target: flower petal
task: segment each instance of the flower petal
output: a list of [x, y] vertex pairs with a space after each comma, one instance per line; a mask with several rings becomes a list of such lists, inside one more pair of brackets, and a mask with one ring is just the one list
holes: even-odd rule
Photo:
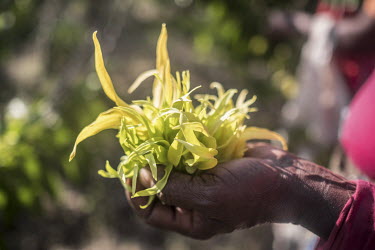
[[148, 78], [155, 75], [156, 74], [158, 74], [158, 71], [156, 69], [152, 69], [144, 72], [137, 77], [137, 78], [129, 88], [128, 91], [128, 93], [131, 93], [140, 86], [140, 84], [146, 80]]
[[212, 158], [208, 160], [207, 161], [201, 162], [197, 164], [197, 168], [201, 170], [205, 170], [210, 169], [214, 167], [218, 164], [218, 160], [216, 158]]
[[148, 201], [145, 205], [142, 205], [138, 206], [142, 209], [145, 209], [152, 203], [155, 198], [155, 195], [151, 195], [153, 196], [149, 196]]
[[175, 139], [179, 142], [183, 144], [186, 149], [192, 153], [197, 155], [203, 158], [209, 159], [214, 157], [214, 156], [218, 154], [217, 150], [212, 148], [207, 148], [203, 146], [191, 144], [191, 143], [179, 139]]
[[107, 96], [119, 106], [128, 106], [116, 93], [111, 79], [105, 67], [102, 54], [101, 47], [96, 35], [97, 31], [96, 30], [93, 34], [93, 40], [95, 47], [95, 65], [97, 73], [103, 89]]
[[96, 120], [89, 125], [84, 128], [77, 137], [76, 141], [75, 142], [73, 150], [70, 156], [69, 161], [71, 161], [74, 157], [76, 153], [76, 149], [78, 144], [87, 138], [107, 129], [117, 129], [120, 127], [121, 123], [121, 118], [122, 118], [124, 114], [121, 110], [112, 108], [114, 109], [107, 110], [107, 111], [100, 114], [99, 115]]
[[[180, 163], [180, 161], [183, 151], [183, 145], [179, 142], [176, 140], [174, 140], [168, 150], [167, 157], [168, 157], [168, 161], [172, 163], [175, 167], [176, 166]], [[176, 139], [183, 139], [183, 136], [182, 131], [179, 131], [176, 136]]]
[[146, 159], [151, 170], [152, 176], [156, 181], [157, 179], [157, 165], [155, 159], [155, 158], [152, 153], [149, 153], [144, 155]]
[[165, 186], [173, 167], [172, 164], [168, 164], [165, 168], [165, 173], [163, 177], [153, 186], [147, 189], [139, 191], [132, 196], [132, 198], [143, 196], [149, 196], [154, 195], [161, 192], [161, 191], [164, 187]]
[[166, 26], [164, 23], [162, 26], [161, 32], [158, 39], [156, 51], [156, 68], [159, 73], [160, 78], [155, 78], [153, 85], [153, 102], [155, 107], [160, 107], [162, 104], [164, 91], [163, 84], [167, 61], [169, 61], [169, 58], [167, 48], [167, 31]]
[[167, 41], [168, 37], [167, 32], [166, 25], [164, 22], [162, 25], [162, 29], [158, 39], [157, 45], [156, 58], [156, 69], [160, 72], [162, 72], [162, 68], [164, 67], [166, 63], [169, 59], [167, 48]]
[[106, 171], [102, 170], [99, 170], [98, 173], [100, 175], [103, 177], [108, 178], [119, 178], [118, 172], [111, 167], [108, 160], [107, 162], [106, 160], [106, 166], [105, 164]]
[[271, 131], [267, 129], [255, 127], [247, 127], [241, 136], [242, 139], [247, 140], [254, 139], [258, 139], [263, 140], [261, 139], [270, 140], [275, 140], [280, 142], [281, 143], [284, 150], [287, 150], [288, 147], [287, 146], [286, 140], [279, 134], [275, 132]]

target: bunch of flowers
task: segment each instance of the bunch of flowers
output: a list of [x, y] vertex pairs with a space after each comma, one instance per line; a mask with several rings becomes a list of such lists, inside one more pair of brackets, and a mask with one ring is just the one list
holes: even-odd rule
[[[280, 141], [285, 149], [286, 145], [284, 138], [278, 134], [263, 128], [251, 127], [244, 126], [244, 120], [250, 118], [248, 114], [257, 110], [250, 106], [256, 101], [256, 95], [246, 101], [247, 91], [242, 89], [234, 103], [233, 96], [237, 93], [236, 89], [224, 90], [222, 86], [216, 82], [211, 83], [211, 87], [217, 89], [217, 95], [199, 94], [192, 97], [192, 93], [197, 90], [200, 86], [190, 90], [190, 76], [189, 71], [177, 72], [173, 76], [170, 71], [170, 62], [167, 49], [167, 30], [164, 23], [157, 43], [156, 56], [156, 69], [149, 70], [140, 75], [130, 87], [129, 92], [133, 91], [146, 79], [150, 77], [154, 78], [152, 93], [152, 98], [148, 97], [144, 100], [134, 100], [130, 104], [122, 100], [116, 93], [110, 77], [104, 65], [101, 48], [95, 32], [92, 34], [95, 47], [95, 67], [103, 89], [107, 96], [114, 102], [116, 106], [100, 114], [95, 121], [83, 129], [77, 137], [70, 159], [74, 158], [78, 144], [87, 138], [107, 129], [119, 129], [117, 136], [125, 154], [121, 159], [117, 169], [112, 168], [107, 160], [106, 171], [100, 169], [99, 174], [109, 178], [119, 178], [124, 187], [132, 192], [133, 197], [144, 196], [149, 196], [149, 202], [143, 207], [147, 207], [166, 184], [171, 171], [181, 171], [191, 174], [213, 168], [219, 163], [242, 157], [246, 149], [246, 141], [252, 139], [263, 139]], [[155, 181], [154, 187], [135, 192], [136, 184], [139, 170], [148, 165]], [[164, 175], [158, 180], [158, 168], [164, 168]], [[126, 184], [126, 178], [132, 178], [132, 187]]]

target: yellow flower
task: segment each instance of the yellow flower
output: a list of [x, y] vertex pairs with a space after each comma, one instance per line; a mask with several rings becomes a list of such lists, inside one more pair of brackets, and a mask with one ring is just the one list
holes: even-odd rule
[[[157, 193], [161, 191], [165, 185], [172, 170], [177, 169], [191, 174], [199, 170], [206, 170], [214, 167], [219, 163], [242, 157], [246, 148], [246, 141], [252, 139], [279, 140], [285, 149], [286, 143], [283, 137], [276, 133], [263, 128], [249, 127], [244, 126], [244, 120], [249, 118], [249, 113], [256, 111], [256, 108], [249, 107], [255, 102], [256, 97], [246, 100], [247, 90], [242, 90], [234, 104], [233, 97], [236, 93], [235, 89], [224, 90], [220, 83], [214, 82], [210, 86], [217, 89], [217, 96], [203, 94], [193, 97], [201, 104], [194, 106], [192, 102], [191, 94], [201, 86], [190, 90], [190, 76], [189, 71], [177, 72], [174, 77], [170, 72], [170, 63], [167, 48], [167, 30], [164, 23], [157, 44], [156, 57], [156, 68], [145, 72], [138, 77], [129, 89], [129, 93], [133, 91], [148, 77], [154, 77], [152, 93], [153, 97], [145, 100], [136, 100], [129, 104], [122, 100], [116, 93], [110, 77], [105, 67], [100, 46], [96, 36], [96, 32], [92, 33], [95, 47], [95, 64], [97, 73], [104, 91], [109, 98], [115, 102], [116, 106], [100, 114], [95, 121], [83, 129], [77, 137], [70, 159], [74, 158], [77, 146], [82, 141], [106, 129], [119, 129], [117, 136], [125, 154], [116, 170], [106, 163], [106, 171], [100, 170], [98, 174], [110, 178], [119, 178], [124, 187], [132, 191], [133, 197], [142, 196], [149, 196], [149, 204]], [[153, 187], [134, 193], [139, 170], [146, 165], [150, 166], [153, 177], [157, 182]], [[157, 177], [157, 167], [164, 167], [164, 175], [159, 181]], [[128, 187], [125, 182], [126, 178], [132, 178], [132, 187]]]

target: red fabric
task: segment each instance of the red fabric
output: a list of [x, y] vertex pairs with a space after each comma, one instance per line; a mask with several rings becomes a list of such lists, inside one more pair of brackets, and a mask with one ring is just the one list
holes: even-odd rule
[[354, 97], [350, 105], [348, 115], [343, 125], [342, 132], [340, 140], [346, 153], [348, 156], [362, 172], [373, 179], [375, 179], [375, 69], [371, 76], [357, 93]]
[[354, 250], [375, 249], [375, 215], [374, 210], [375, 190], [375, 186], [366, 181], [356, 181], [357, 186], [355, 194], [350, 198], [342, 210], [334, 228], [333, 229], [327, 241], [320, 240], [316, 248], [318, 250]]
[[357, 53], [359, 54], [343, 55], [335, 55], [334, 59], [346, 82], [352, 94], [355, 94], [369, 76], [375, 67], [375, 53], [367, 53], [369, 54]]
[[320, 1], [317, 7], [316, 12], [319, 13], [326, 13], [330, 15], [335, 19], [338, 20], [344, 17], [353, 16], [357, 10], [357, 8], [353, 7], [348, 7], [344, 8], [341, 6], [334, 6], [330, 4], [326, 3]]

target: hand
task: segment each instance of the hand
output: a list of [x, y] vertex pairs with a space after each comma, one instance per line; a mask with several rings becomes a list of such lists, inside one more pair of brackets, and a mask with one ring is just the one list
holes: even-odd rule
[[[141, 198], [129, 199], [133, 204], [137, 214], [144, 218], [147, 223], [166, 229], [176, 231], [195, 238], [204, 239], [219, 233], [230, 232], [238, 228], [250, 227], [262, 223], [267, 222], [279, 203], [280, 198], [279, 194], [286, 188], [278, 170], [270, 160], [264, 160], [249, 158], [244, 158], [222, 164], [210, 170], [202, 172], [200, 175], [194, 176], [176, 172], [172, 173], [166, 186], [160, 196], [160, 200], [156, 201], [150, 208], [145, 210], [139, 209], [139, 205], [147, 203], [147, 198]], [[145, 170], [141, 175], [139, 188], [151, 187], [153, 181], [149, 173]]]
[[[289, 153], [266, 144], [250, 144], [244, 158], [221, 164], [212, 169], [193, 176], [177, 172], [172, 173], [167, 184], [158, 199], [146, 209], [140, 209], [139, 205], [147, 203], [147, 198], [138, 198], [130, 199], [130, 194], [126, 193], [128, 198], [138, 216], [144, 219], [148, 224], [168, 230], [172, 230], [197, 239], [207, 239], [216, 234], [230, 232], [236, 229], [249, 227], [266, 222], [291, 222], [297, 224], [301, 224], [322, 237], [327, 237], [346, 201], [354, 191], [355, 187], [342, 178], [321, 167], [300, 159]], [[143, 189], [151, 186], [153, 182], [151, 175], [147, 170], [143, 169], [136, 189]]]

